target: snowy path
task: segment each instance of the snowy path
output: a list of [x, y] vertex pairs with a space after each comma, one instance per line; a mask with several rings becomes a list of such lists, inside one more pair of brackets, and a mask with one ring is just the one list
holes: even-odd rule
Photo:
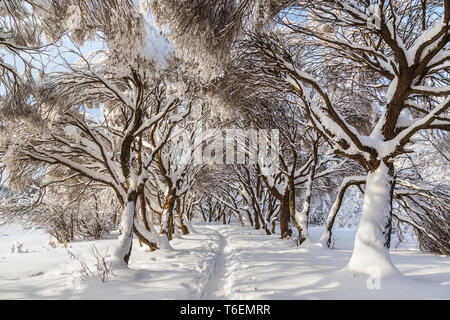
[[226, 279], [226, 267], [227, 259], [225, 256], [225, 249], [227, 245], [226, 239], [220, 232], [215, 230], [211, 228], [206, 228], [212, 231], [211, 235], [213, 235], [216, 239], [215, 248], [212, 248], [215, 252], [212, 258], [211, 265], [209, 269], [208, 274], [207, 281], [200, 296], [201, 299], [227, 299], [226, 295], [224, 291], [224, 287]]
[[[94, 260], [88, 251], [93, 242], [74, 242], [66, 249], [60, 245], [55, 248], [48, 246], [48, 236], [37, 230], [24, 231], [17, 227], [0, 227], [0, 299], [348, 299], [389, 299], [450, 298], [450, 258], [433, 256], [420, 253], [417, 249], [404, 247], [391, 250], [392, 260], [405, 277], [381, 280], [381, 290], [370, 290], [367, 286], [367, 277], [355, 275], [342, 271], [351, 254], [354, 232], [350, 230], [335, 230], [336, 246], [334, 250], [324, 249], [314, 243], [299, 247], [276, 236], [268, 236], [263, 232], [235, 226], [197, 224], [195, 233], [171, 241], [174, 250], [160, 250], [151, 253], [135, 244], [130, 262], [130, 269], [114, 271], [114, 277], [103, 283], [97, 279], [82, 281], [77, 280], [81, 264], [70, 259], [67, 253], [67, 249], [83, 258], [94, 269]], [[94, 241], [100, 252], [111, 252], [115, 245], [115, 239]], [[10, 254], [11, 244], [17, 240], [23, 243], [28, 253]], [[322, 228], [312, 228], [311, 233], [312, 240], [318, 240]]]

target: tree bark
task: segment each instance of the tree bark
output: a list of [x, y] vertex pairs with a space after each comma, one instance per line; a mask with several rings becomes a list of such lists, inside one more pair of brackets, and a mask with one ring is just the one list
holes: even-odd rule
[[292, 234], [292, 232], [289, 226], [290, 219], [289, 204], [289, 194], [287, 191], [284, 196], [281, 198], [280, 203], [280, 213], [279, 217], [280, 221], [280, 230], [281, 236], [284, 240], [285, 239], [289, 238]]
[[222, 224], [225, 225], [226, 225], [226, 213], [224, 209], [222, 219]]
[[259, 230], [261, 228], [259, 218], [258, 211], [254, 209], [253, 208], [254, 216], [254, 222], [255, 230]]
[[292, 223], [297, 230], [299, 235], [299, 238], [302, 231], [302, 229], [300, 225], [297, 220], [296, 213], [296, 203], [295, 205], [296, 198], [295, 191], [295, 187], [293, 179], [289, 179], [289, 190], [288, 194], [289, 204], [289, 213]]
[[175, 191], [174, 190], [170, 190], [166, 196], [165, 198], [163, 212], [162, 216], [161, 229], [160, 233], [166, 235], [169, 241], [172, 240], [173, 218], [173, 212], [175, 201], [174, 193]]
[[178, 197], [177, 202], [177, 211], [179, 218], [180, 224], [180, 228], [182, 232], [183, 235], [185, 235], [189, 234], [189, 230], [184, 221], [184, 214], [185, 208], [184, 210], [185, 204], [185, 195], [182, 202]]

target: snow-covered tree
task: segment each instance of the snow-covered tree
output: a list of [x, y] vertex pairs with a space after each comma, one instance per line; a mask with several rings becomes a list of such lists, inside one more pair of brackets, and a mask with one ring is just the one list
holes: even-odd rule
[[[296, 240], [298, 244], [309, 242], [309, 222], [326, 223], [321, 243], [331, 247], [334, 222], [341, 218], [350, 193], [365, 198], [345, 215], [362, 209], [353, 254], [346, 268], [352, 272], [366, 273], [378, 266], [383, 276], [398, 272], [388, 256], [392, 231], [408, 226], [414, 230], [424, 251], [448, 255], [448, 130], [450, 37], [449, 32], [450, 6], [449, 0], [341, 0], [207, 0], [21, 1], [0, 1], [0, 170], [10, 188], [21, 191], [0, 202], [0, 211], [8, 219], [22, 218], [43, 227], [63, 242], [86, 236], [96, 238], [115, 227], [119, 228], [118, 246], [113, 258], [118, 265], [128, 265], [134, 236], [151, 250], [170, 248], [169, 239], [192, 232], [190, 221], [197, 215], [207, 222], [238, 223]], [[86, 44], [94, 43], [97, 50], [86, 51]], [[275, 153], [265, 154], [269, 145]], [[39, 192], [30, 191], [34, 185]]]
[[53, 8], [45, 1], [28, 0], [24, 1], [14, 0], [5, 0], [0, 3], [0, 115], [0, 124], [4, 125], [8, 119], [25, 118], [30, 121], [36, 120], [30, 111], [27, 101], [29, 90], [33, 89], [35, 75], [43, 69], [49, 46], [62, 37], [62, 32], [48, 18], [54, 14]]
[[[168, 73], [164, 72], [169, 66], [170, 54], [167, 43], [149, 24], [148, 15], [132, 1], [66, 2], [52, 1], [48, 4], [57, 13], [48, 19], [60, 24], [72, 40], [81, 44], [90, 39], [102, 40], [108, 49], [85, 54], [71, 50], [79, 57], [75, 63], [66, 63], [67, 70], [44, 75], [40, 80], [36, 89], [28, 93], [28, 104], [33, 114], [41, 120], [38, 126], [31, 127], [19, 119], [12, 128], [7, 126], [3, 149], [6, 153], [2, 160], [10, 174], [18, 168], [18, 162], [30, 171], [44, 164], [48, 166], [62, 165], [72, 170], [74, 174], [97, 182], [112, 189], [124, 209], [121, 217], [119, 243], [115, 259], [127, 263], [130, 255], [133, 232], [145, 243], [151, 247], [157, 247], [158, 238], [151, 234], [149, 227], [141, 225], [135, 215], [139, 196], [144, 192], [149, 170], [155, 157], [169, 138], [171, 130], [183, 120], [182, 99], [177, 88], [168, 88]], [[157, 132], [158, 137], [143, 148], [147, 132]], [[99, 106], [103, 114], [94, 116], [87, 109], [93, 106]], [[163, 123], [166, 133], [159, 133]]]
[[[37, 227], [45, 230], [60, 243], [66, 243], [78, 239], [99, 239], [114, 229], [120, 212], [117, 199], [111, 190], [84, 179], [85, 183], [80, 179], [68, 174], [58, 180], [54, 179], [48, 179], [44, 176], [39, 186], [29, 187], [23, 191], [12, 194], [0, 200], [0, 221], [7, 223], [19, 223], [28, 227]], [[59, 172], [67, 172], [61, 168]]]
[[[367, 172], [364, 207], [355, 243], [355, 248], [348, 266], [348, 270], [364, 273], [373, 265], [380, 267], [383, 275], [397, 271], [390, 260], [388, 251], [391, 228], [392, 199], [395, 182], [395, 157], [405, 153], [412, 136], [421, 130], [436, 129], [448, 130], [449, 124], [446, 112], [450, 103], [448, 86], [449, 24], [450, 4], [445, 0], [443, 7], [433, 3], [423, 6], [413, 6], [411, 2], [377, 1], [371, 3], [350, 1], [298, 1], [286, 8], [282, 21], [290, 40], [299, 43], [295, 49], [276, 51], [272, 48], [287, 48], [273, 37], [256, 36], [253, 48], [259, 52], [263, 60], [271, 62], [261, 68], [276, 67], [279, 78], [290, 84], [294, 93], [299, 97], [301, 106], [307, 111], [311, 123], [332, 148], [334, 153], [357, 161]], [[366, 97], [378, 97], [372, 100], [372, 106], [382, 112], [368, 135], [364, 134], [346, 121], [340, 109], [352, 109], [349, 105], [341, 107], [339, 90], [344, 92], [353, 85], [369, 93]], [[338, 81], [337, 88], [332, 91], [326, 87], [327, 69], [330, 64], [342, 64], [345, 74]], [[313, 58], [301, 60], [307, 49]], [[424, 16], [422, 25], [416, 23], [416, 16]], [[326, 55], [328, 59], [316, 59]], [[299, 44], [302, 39], [306, 45]]]
[[[258, 1], [252, 6], [246, 1], [226, 2], [212, 1], [194, 2], [156, 1], [152, 7], [160, 24], [169, 24], [169, 34], [179, 50], [195, 59], [216, 62], [217, 66], [230, 65], [230, 56], [247, 56], [248, 78], [255, 74], [265, 75], [257, 83], [278, 88], [278, 92], [296, 97], [299, 107], [304, 109], [312, 126], [329, 145], [334, 154], [355, 160], [367, 173], [364, 207], [353, 255], [348, 265], [349, 270], [365, 273], [368, 267], [374, 265], [381, 267], [383, 274], [397, 272], [390, 260], [388, 251], [391, 228], [393, 191], [395, 184], [395, 159], [406, 152], [407, 145], [411, 145], [412, 137], [421, 130], [434, 129], [449, 130], [447, 111], [450, 102], [448, 96], [449, 19], [450, 5], [448, 1], [435, 2], [419, 1], [362, 1], [356, 0], [334, 1], [284, 1], [275, 6], [269, 1]], [[188, 44], [200, 26], [205, 31], [205, 36], [210, 40], [192, 50]], [[357, 114], [362, 111], [372, 116], [372, 121], [360, 122], [364, 118]]]

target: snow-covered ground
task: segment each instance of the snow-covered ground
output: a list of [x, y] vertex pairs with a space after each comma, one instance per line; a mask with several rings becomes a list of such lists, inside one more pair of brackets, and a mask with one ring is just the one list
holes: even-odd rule
[[[319, 239], [322, 228], [312, 228], [311, 233], [312, 242], [300, 247], [295, 246], [292, 242], [265, 235], [265, 233], [238, 226], [210, 225], [196, 224], [194, 233], [171, 241], [174, 250], [161, 250], [149, 253], [135, 241], [129, 270], [115, 270], [113, 276], [105, 282], [95, 278], [85, 281], [79, 281], [80, 262], [70, 258], [67, 250], [85, 259], [89, 267], [94, 270], [94, 259], [89, 250], [93, 243], [102, 254], [111, 253], [115, 245], [116, 239], [70, 243], [66, 248], [60, 244], [53, 248], [49, 243], [49, 237], [39, 230], [32, 229], [26, 230], [16, 225], [0, 226], [0, 299], [395, 299], [450, 298], [450, 258], [433, 256], [421, 253], [411, 244], [391, 249], [392, 260], [404, 275], [382, 279], [378, 284], [378, 279], [365, 276], [352, 274], [342, 270], [350, 258], [355, 232], [343, 229], [334, 231], [336, 240], [334, 249], [325, 249], [313, 242]], [[16, 240], [23, 244], [23, 253], [11, 253], [11, 246]]]

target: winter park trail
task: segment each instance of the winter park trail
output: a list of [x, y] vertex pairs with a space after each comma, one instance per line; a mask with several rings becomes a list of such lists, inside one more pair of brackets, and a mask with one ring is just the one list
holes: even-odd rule
[[[48, 237], [39, 230], [26, 230], [14, 225], [0, 227], [0, 233], [5, 236], [0, 237], [0, 299], [227, 299], [418, 299], [423, 298], [450, 299], [450, 258], [423, 254], [414, 247], [391, 248], [392, 261], [404, 275], [379, 280], [343, 271], [351, 255], [355, 231], [341, 229], [334, 232], [336, 244], [334, 249], [326, 249], [314, 242], [319, 240], [323, 228], [310, 228], [311, 242], [298, 247], [291, 241], [279, 239], [278, 235], [267, 236], [264, 231], [257, 231], [236, 225], [202, 224], [194, 224], [195, 232], [188, 235], [180, 236], [171, 241], [172, 249], [150, 252], [135, 241], [128, 270], [113, 270], [113, 275], [105, 283], [94, 277], [83, 281], [79, 280], [81, 267], [79, 262], [70, 258], [68, 250], [82, 259], [95, 271], [95, 260], [88, 249], [94, 244], [101, 253], [111, 252], [117, 242], [114, 238], [90, 242], [86, 241], [70, 243], [66, 249], [61, 244], [54, 248], [48, 245]], [[11, 243], [20, 240], [24, 248], [22, 253], [10, 254]]]
[[226, 238], [222, 235], [220, 231], [217, 231], [211, 228], [207, 228], [212, 231], [211, 235], [216, 238], [216, 242], [212, 248], [215, 252], [213, 256], [212, 255], [211, 265], [208, 272], [207, 281], [204, 287], [200, 296], [201, 299], [226, 299], [226, 295], [224, 289], [227, 274], [226, 271], [226, 266], [228, 258], [225, 255], [225, 250], [227, 247], [227, 243]]

